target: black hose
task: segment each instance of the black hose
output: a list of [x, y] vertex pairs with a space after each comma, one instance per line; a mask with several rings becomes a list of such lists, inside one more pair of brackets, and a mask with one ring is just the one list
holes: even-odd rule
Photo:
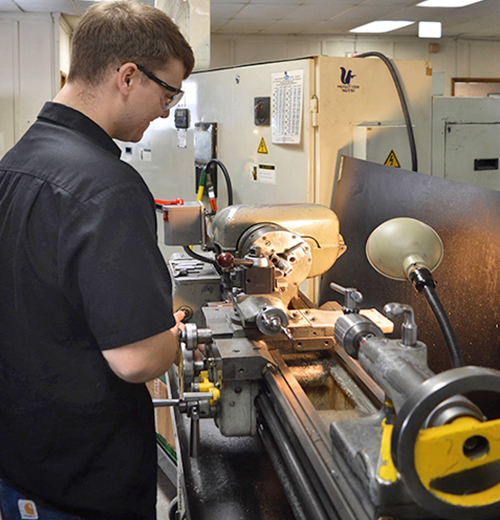
[[400, 101], [406, 124], [410, 147], [412, 164], [412, 171], [417, 172], [418, 168], [417, 154], [414, 134], [408, 107], [401, 82], [396, 69], [392, 61], [383, 54], [376, 51], [370, 51], [353, 56], [356, 58], [375, 57], [380, 58], [385, 63], [389, 70], [393, 79]]
[[[217, 159], [212, 159], [204, 166], [207, 171], [210, 165], [215, 164], [219, 166], [223, 172], [226, 182], [227, 187], [228, 205], [229, 206], [233, 204], [233, 195], [232, 186], [229, 174], [225, 166], [222, 162]], [[212, 264], [220, 275], [222, 274], [222, 270], [215, 259], [201, 255], [195, 252], [188, 246], [184, 246], [183, 248], [186, 254], [195, 259], [203, 262]]]
[[233, 205], [233, 193], [231, 181], [229, 174], [225, 166], [222, 162], [217, 159], [211, 159], [204, 168], [208, 171], [209, 166], [213, 164], [218, 165], [221, 169], [225, 178], [227, 188], [228, 206]]
[[455, 333], [447, 315], [433, 287], [425, 284], [420, 290], [425, 296], [437, 320], [445, 339], [451, 359], [453, 368], [463, 367], [465, 365], [463, 355], [460, 349]]
[[207, 263], [209, 263], [213, 265], [218, 273], [219, 274], [223, 273], [222, 272], [220, 267], [215, 259], [202, 255], [199, 254], [194, 251], [188, 246], [183, 246], [183, 250], [186, 251], [184, 252], [194, 259]]

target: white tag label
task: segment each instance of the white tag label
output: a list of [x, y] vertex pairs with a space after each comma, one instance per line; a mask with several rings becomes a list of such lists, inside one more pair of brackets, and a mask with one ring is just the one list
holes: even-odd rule
[[259, 164], [254, 167], [252, 174], [252, 180], [263, 183], [270, 184], [276, 184], [276, 167], [273, 165]]
[[140, 150], [140, 160], [150, 162], [152, 161], [152, 149], [148, 148], [144, 148]]
[[33, 501], [29, 500], [25, 500], [19, 499], [18, 502], [18, 506], [20, 513], [22, 519], [39, 519], [37, 510], [36, 505]]

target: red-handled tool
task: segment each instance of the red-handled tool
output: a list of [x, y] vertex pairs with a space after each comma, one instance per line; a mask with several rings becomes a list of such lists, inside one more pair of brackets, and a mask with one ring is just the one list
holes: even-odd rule
[[182, 205], [184, 204], [184, 200], [179, 198], [174, 200], [166, 200], [156, 199], [155, 197], [155, 204], [158, 205]]

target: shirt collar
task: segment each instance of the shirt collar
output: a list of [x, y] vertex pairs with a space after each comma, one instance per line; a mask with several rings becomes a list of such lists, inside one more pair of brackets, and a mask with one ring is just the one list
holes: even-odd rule
[[107, 133], [98, 125], [92, 120], [82, 113], [66, 105], [52, 102], [46, 102], [39, 114], [38, 118], [58, 124], [80, 132], [86, 135], [98, 143], [99, 145], [113, 154], [120, 159], [121, 150]]

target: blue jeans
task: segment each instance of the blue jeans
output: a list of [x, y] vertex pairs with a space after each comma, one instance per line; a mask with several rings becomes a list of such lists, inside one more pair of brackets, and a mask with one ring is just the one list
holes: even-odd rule
[[23, 520], [27, 519], [40, 520], [84, 520], [80, 517], [59, 511], [41, 504], [23, 495], [0, 479], [0, 509], [2, 520]]

